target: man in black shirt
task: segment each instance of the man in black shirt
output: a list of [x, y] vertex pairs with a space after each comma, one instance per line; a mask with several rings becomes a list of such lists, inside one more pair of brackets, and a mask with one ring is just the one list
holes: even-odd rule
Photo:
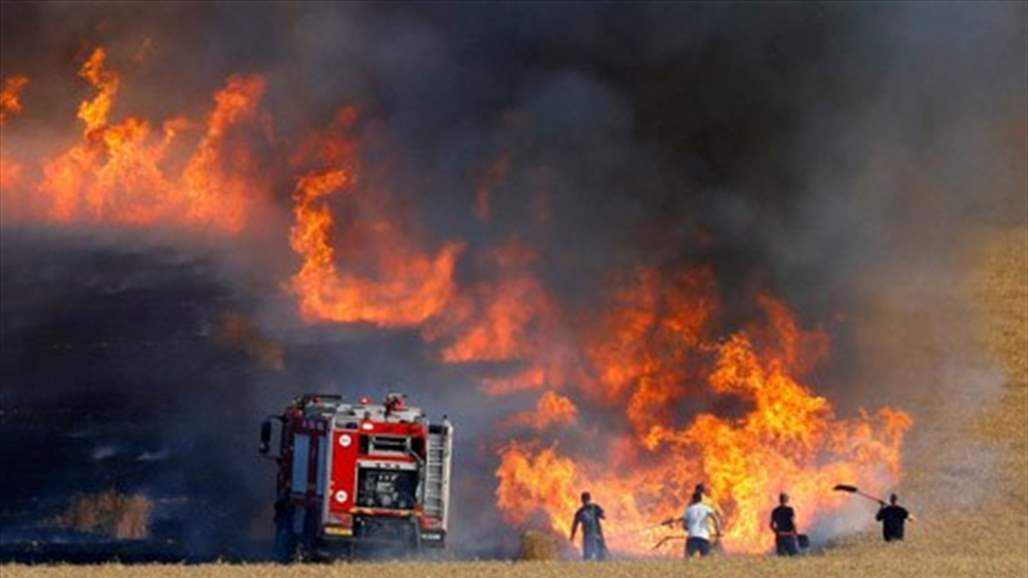
[[788, 506], [789, 498], [787, 494], [781, 493], [779, 497], [779, 506], [772, 511], [770, 523], [770, 527], [776, 536], [776, 552], [778, 556], [794, 556], [798, 554], [797, 534], [795, 522], [795, 513], [793, 508]]
[[583, 539], [582, 543], [583, 549], [583, 560], [603, 560], [606, 556], [605, 540], [603, 536], [601, 520], [605, 518], [603, 508], [591, 502], [591, 496], [589, 492], [582, 492], [581, 497], [582, 506], [577, 511], [574, 518], [570, 539], [573, 543], [578, 528], [581, 524]]
[[898, 496], [894, 493], [890, 495], [890, 505], [886, 506], [883, 501], [875, 519], [883, 523], [883, 537], [886, 542], [896, 541], [900, 541], [904, 539], [904, 525], [907, 520], [914, 521], [913, 516], [904, 508], [898, 505]]

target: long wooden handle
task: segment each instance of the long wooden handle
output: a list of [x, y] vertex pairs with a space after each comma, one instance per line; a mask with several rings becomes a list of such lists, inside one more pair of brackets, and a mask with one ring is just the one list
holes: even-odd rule
[[856, 493], [868, 499], [873, 500], [879, 503], [880, 504], [884, 504], [885, 502], [884, 500], [878, 497], [870, 495], [860, 491], [857, 491]]

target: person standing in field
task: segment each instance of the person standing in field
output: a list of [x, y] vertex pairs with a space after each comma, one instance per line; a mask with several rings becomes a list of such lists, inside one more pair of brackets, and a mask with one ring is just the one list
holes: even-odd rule
[[705, 556], [709, 555], [711, 550], [711, 531], [713, 527], [714, 537], [720, 537], [720, 520], [713, 508], [703, 502], [703, 495], [702, 491], [695, 491], [691, 499], [690, 505], [685, 509], [682, 521], [687, 533], [685, 548], [685, 558], [688, 559], [696, 555]]
[[784, 492], [779, 495], [779, 505], [771, 513], [770, 527], [776, 536], [775, 543], [777, 556], [794, 556], [798, 554], [797, 534], [794, 509], [788, 505], [790, 497]]
[[[697, 483], [694, 489], [694, 494], [697, 493], [701, 494], [702, 498], [702, 502], [713, 510], [716, 516], [716, 519], [723, 519], [723, 513], [719, 506], [711, 497], [703, 483]], [[717, 533], [713, 523], [714, 517], [708, 519], [708, 524], [712, 532]]]
[[883, 537], [886, 542], [901, 541], [904, 539], [904, 527], [907, 520], [913, 522], [914, 518], [906, 509], [898, 505], [898, 496], [894, 493], [890, 495], [890, 504], [880, 503], [881, 506], [876, 515], [876, 520], [882, 522], [883, 526]]
[[582, 527], [583, 560], [604, 560], [606, 556], [606, 549], [601, 520], [605, 519], [603, 508], [591, 502], [591, 494], [584, 491], [581, 495], [582, 506], [576, 511], [574, 518], [570, 536], [570, 540], [573, 542], [579, 526]]

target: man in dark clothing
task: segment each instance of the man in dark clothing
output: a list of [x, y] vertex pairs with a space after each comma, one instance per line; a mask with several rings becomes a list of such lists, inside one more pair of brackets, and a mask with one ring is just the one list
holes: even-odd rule
[[770, 527], [775, 533], [776, 552], [778, 556], [794, 556], [798, 554], [797, 534], [795, 522], [795, 513], [793, 508], [788, 506], [789, 498], [787, 494], [781, 493], [779, 497], [779, 506], [772, 511], [770, 523]]
[[907, 520], [914, 521], [913, 516], [904, 508], [898, 505], [898, 496], [894, 493], [890, 495], [890, 504], [886, 506], [883, 501], [879, 510], [876, 516], [876, 520], [883, 522], [883, 537], [886, 542], [897, 541], [902, 541], [904, 538], [904, 525]]
[[581, 497], [582, 506], [577, 511], [574, 518], [570, 539], [573, 542], [579, 526], [581, 526], [583, 538], [582, 544], [583, 550], [583, 560], [603, 560], [606, 556], [606, 548], [602, 530], [601, 520], [605, 518], [603, 508], [591, 502], [591, 496], [589, 492], [582, 492]]

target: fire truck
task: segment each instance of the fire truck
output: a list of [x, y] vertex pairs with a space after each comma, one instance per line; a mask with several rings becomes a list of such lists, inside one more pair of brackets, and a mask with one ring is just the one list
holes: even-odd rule
[[350, 558], [362, 551], [421, 553], [423, 548], [444, 548], [448, 525], [453, 427], [445, 415], [438, 423], [430, 422], [421, 409], [408, 406], [403, 394], [390, 393], [380, 405], [362, 397], [358, 402], [346, 402], [338, 395], [306, 394], [294, 400], [281, 415], [269, 416], [261, 426], [259, 452], [277, 463], [277, 495], [275, 505], [275, 556], [282, 561], [299, 559]]

